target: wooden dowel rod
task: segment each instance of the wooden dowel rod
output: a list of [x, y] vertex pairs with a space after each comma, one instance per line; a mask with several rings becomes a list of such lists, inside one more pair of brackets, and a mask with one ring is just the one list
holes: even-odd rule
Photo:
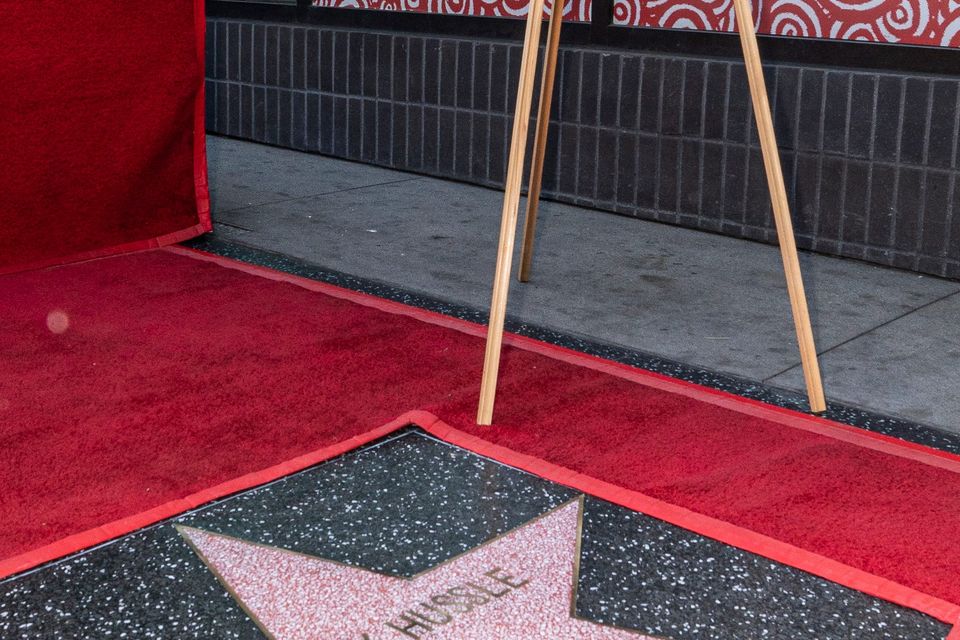
[[734, 0], [735, 11], [751, 94], [778, 237], [800, 352], [807, 391], [811, 412], [820, 413], [826, 410], [826, 405], [815, 344], [796, 246], [793, 228], [767, 94], [754, 27], [750, 0]]
[[530, 177], [521, 253], [521, 261], [518, 278], [521, 282], [528, 282], [531, 269], [545, 155], [554, 88], [563, 10], [563, 0], [554, 0], [549, 25], [546, 49], [542, 72], [540, 96]]
[[543, 16], [543, 0], [531, 0], [527, 18], [510, 151], [506, 178], [497, 257], [488, 327], [484, 364], [477, 418], [478, 425], [489, 425], [492, 421], [501, 351], [505, 316], [517, 222], [521, 183], [538, 53], [540, 29]]

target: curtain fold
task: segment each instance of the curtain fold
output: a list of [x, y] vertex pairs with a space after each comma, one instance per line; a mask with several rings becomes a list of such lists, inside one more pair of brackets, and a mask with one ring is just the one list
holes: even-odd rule
[[4, 45], [0, 65], [0, 274], [167, 244], [198, 235], [211, 229], [204, 143], [203, 86], [204, 21], [202, 0], [171, 0], [163, 2], [119, 2], [60, 0], [3, 3], [0, 38]]

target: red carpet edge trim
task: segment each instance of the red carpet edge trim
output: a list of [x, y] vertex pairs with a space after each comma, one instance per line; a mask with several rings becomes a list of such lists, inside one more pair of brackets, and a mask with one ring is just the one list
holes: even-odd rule
[[32, 569], [40, 565], [95, 546], [157, 523], [225, 497], [272, 481], [341, 455], [411, 424], [410, 414], [406, 414], [396, 420], [377, 428], [333, 445], [325, 447], [267, 468], [247, 474], [182, 498], [173, 500], [144, 511], [61, 539], [52, 543], [0, 561], [0, 579]]
[[[845, 425], [812, 415], [801, 413], [634, 367], [511, 333], [504, 333], [504, 344], [611, 375], [639, 384], [680, 395], [735, 411], [859, 446], [908, 459], [960, 474], [960, 456], [882, 434]], [[390, 313], [401, 315], [478, 337], [486, 337], [486, 327], [465, 320], [310, 279], [184, 247], [172, 246], [163, 250], [280, 282], [287, 283]]]
[[[191, 227], [157, 237], [99, 249], [23, 264], [19, 264], [0, 268], [0, 275], [39, 270], [64, 264], [81, 262], [108, 257], [114, 255], [155, 249], [187, 240], [198, 236], [211, 230], [202, 222]], [[209, 220], [209, 209], [206, 216]]]
[[424, 411], [411, 411], [384, 425], [344, 441], [243, 476], [132, 516], [118, 520], [0, 562], [0, 578], [26, 571], [44, 563], [93, 547], [232, 494], [264, 484], [341, 455], [413, 424], [437, 438], [494, 460], [656, 518], [721, 542], [796, 568], [867, 594], [923, 613], [953, 626], [947, 640], [960, 639], [960, 606], [751, 531], [564, 468], [534, 457], [519, 453], [452, 428], [434, 415]]
[[[609, 483], [506, 448], [452, 428], [427, 412], [412, 412], [406, 415], [429, 433], [449, 443], [497, 461], [658, 519], [721, 542], [770, 559], [892, 603], [919, 611], [951, 625], [960, 625], [960, 606], [891, 581], [769, 537]], [[960, 626], [955, 626], [948, 639], [953, 640], [955, 635], [960, 634]]]

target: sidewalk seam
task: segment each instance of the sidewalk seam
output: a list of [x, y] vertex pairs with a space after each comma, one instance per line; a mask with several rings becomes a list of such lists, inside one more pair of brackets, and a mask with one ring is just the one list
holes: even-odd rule
[[[932, 300], [899, 315], [838, 343], [817, 353], [818, 358], [886, 326], [903, 319], [919, 311], [955, 296], [960, 295], [960, 289], [957, 290]], [[797, 362], [789, 367], [768, 377], [762, 379], [762, 383], [768, 383], [780, 376], [801, 366], [801, 362]]]
[[[331, 191], [293, 197], [275, 201], [247, 205], [224, 210], [220, 210], [215, 212], [217, 214], [231, 213], [248, 209], [304, 200], [347, 192], [388, 185], [425, 179], [422, 175], [417, 177], [408, 178], [364, 185]], [[224, 223], [215, 219], [214, 222]]]

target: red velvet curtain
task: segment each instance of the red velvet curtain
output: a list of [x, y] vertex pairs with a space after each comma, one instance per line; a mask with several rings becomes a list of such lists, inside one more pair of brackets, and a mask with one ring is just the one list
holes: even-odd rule
[[31, 268], [180, 241], [210, 229], [204, 141], [203, 98], [203, 0], [106, 1], [102, 0], [19, 0], [3, 3], [0, 26], [0, 273]]

